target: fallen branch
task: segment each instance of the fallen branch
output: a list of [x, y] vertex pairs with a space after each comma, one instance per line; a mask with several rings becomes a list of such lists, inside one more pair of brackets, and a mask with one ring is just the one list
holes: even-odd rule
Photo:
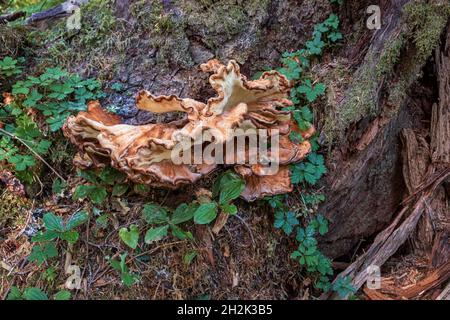
[[10, 13], [8, 14], [0, 15], [0, 24], [5, 24], [9, 22], [14, 21], [20, 18], [25, 16], [25, 12], [20, 11], [18, 12]]
[[26, 24], [30, 24], [45, 20], [52, 19], [56, 19], [66, 17], [74, 13], [76, 9], [80, 8], [80, 6], [89, 2], [89, 0], [68, 0], [61, 4], [46, 10], [40, 12], [34, 13], [29, 17], [25, 21]]

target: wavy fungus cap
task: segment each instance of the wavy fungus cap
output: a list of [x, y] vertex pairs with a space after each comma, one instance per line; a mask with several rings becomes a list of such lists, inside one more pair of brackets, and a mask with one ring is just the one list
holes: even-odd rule
[[[89, 102], [87, 111], [68, 118], [63, 128], [64, 133], [79, 150], [74, 162], [76, 166], [83, 168], [97, 168], [110, 165], [126, 174], [129, 180], [154, 186], [176, 188], [184, 184], [193, 183], [216, 169], [219, 165], [215, 163], [206, 163], [175, 164], [171, 156], [178, 143], [187, 139], [194, 142], [188, 148], [182, 150], [190, 158], [194, 147], [207, 148], [201, 138], [206, 129], [220, 133], [212, 143], [222, 146], [236, 137], [229, 133], [236, 129], [264, 129], [271, 135], [276, 131], [279, 135], [279, 170], [273, 175], [265, 175], [264, 164], [231, 163], [235, 169], [246, 181], [246, 188], [242, 194], [243, 199], [251, 201], [270, 195], [292, 192], [289, 165], [303, 160], [312, 148], [308, 140], [314, 133], [314, 127], [302, 132], [292, 119], [292, 113], [285, 109], [293, 104], [288, 98], [290, 83], [287, 78], [275, 71], [264, 72], [258, 80], [249, 80], [240, 73], [239, 65], [235, 61], [231, 61], [225, 66], [215, 59], [201, 65], [201, 70], [212, 74], [208, 80], [217, 94], [204, 103], [188, 98], [183, 99], [176, 96], [155, 96], [144, 90], [137, 93], [136, 104], [139, 109], [156, 113], [179, 112], [185, 113], [185, 119], [181, 121], [142, 125], [131, 125], [123, 124], [118, 116], [105, 111], [97, 101]], [[233, 159], [243, 158], [248, 159], [251, 153], [248, 148], [233, 148]], [[300, 144], [290, 140], [289, 136], [292, 131], [300, 133], [304, 139]], [[223, 156], [229, 160], [230, 156], [226, 151]], [[268, 157], [272, 157], [271, 150]]]

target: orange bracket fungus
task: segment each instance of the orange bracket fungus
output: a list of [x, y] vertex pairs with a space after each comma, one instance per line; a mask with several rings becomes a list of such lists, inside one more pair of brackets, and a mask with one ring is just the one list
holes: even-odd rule
[[[183, 119], [171, 122], [142, 125], [131, 125], [123, 124], [119, 116], [106, 112], [97, 101], [89, 102], [87, 111], [68, 118], [64, 128], [64, 134], [80, 149], [73, 163], [79, 168], [98, 168], [109, 165], [125, 173], [129, 180], [139, 183], [168, 188], [177, 188], [184, 184], [193, 183], [221, 166], [232, 166], [237, 173], [242, 176], [247, 185], [241, 196], [249, 202], [264, 196], [292, 192], [289, 165], [300, 161], [310, 152], [311, 146], [308, 140], [314, 132], [314, 127], [302, 132], [292, 118], [291, 112], [285, 109], [293, 104], [288, 98], [290, 83], [286, 77], [275, 71], [264, 72], [258, 80], [249, 80], [241, 73], [237, 62], [231, 61], [225, 66], [215, 59], [201, 65], [201, 70], [212, 74], [208, 80], [217, 94], [204, 103], [188, 98], [183, 99], [176, 96], [155, 96], [144, 90], [137, 93], [136, 104], [139, 109], [157, 113], [180, 112], [185, 115]], [[301, 142], [293, 142], [289, 137], [292, 131], [299, 133], [303, 138]], [[252, 140], [251, 134], [256, 136], [256, 140]], [[256, 148], [251, 141], [256, 141]]]

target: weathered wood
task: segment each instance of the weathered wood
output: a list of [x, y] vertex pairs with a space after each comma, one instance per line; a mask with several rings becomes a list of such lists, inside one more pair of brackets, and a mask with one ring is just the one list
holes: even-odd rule
[[397, 299], [411, 299], [418, 298], [424, 294], [428, 291], [439, 286], [447, 281], [450, 277], [450, 261], [448, 261], [442, 265], [438, 268], [429, 273], [425, 278], [412, 285], [405, 288], [399, 288], [392, 286], [386, 289]]
[[[435, 189], [450, 176], [450, 168], [446, 168], [441, 171], [431, 175], [421, 186], [419, 192], [413, 197], [409, 198], [411, 202], [407, 203], [394, 220], [389, 227], [388, 227], [376, 237], [370, 248], [336, 278], [349, 277], [352, 281], [353, 288], [360, 289], [368, 278], [367, 268], [374, 265], [381, 267], [398, 249], [408, 238], [414, 230], [424, 209], [425, 203], [431, 196]], [[411, 211], [408, 217], [399, 225], [401, 219], [410, 211]], [[331, 294], [332, 299], [339, 298], [337, 294]], [[330, 294], [325, 294], [322, 299], [330, 298]], [[418, 200], [412, 201], [415, 197]]]
[[19, 11], [17, 12], [1, 15], [0, 16], [0, 24], [4, 24], [9, 22], [14, 21], [20, 18], [25, 16], [25, 12]]
[[77, 9], [81, 6], [89, 2], [89, 0], [68, 0], [61, 4], [44, 11], [34, 13], [24, 21], [28, 24], [31, 24], [39, 22], [44, 20], [55, 19], [66, 17], [72, 14]]
[[443, 165], [450, 165], [450, 82], [450, 30], [447, 34], [446, 40], [443, 45], [441, 50], [437, 50], [436, 59], [439, 88], [439, 104], [434, 104], [432, 112], [431, 140], [432, 156], [433, 162], [440, 163]]

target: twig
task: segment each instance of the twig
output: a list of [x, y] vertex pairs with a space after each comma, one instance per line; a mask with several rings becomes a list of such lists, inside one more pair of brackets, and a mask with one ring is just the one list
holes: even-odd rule
[[250, 227], [249, 226], [243, 218], [236, 214], [235, 217], [237, 217], [244, 225], [248, 230], [252, 240], [253, 246], [254, 248], [256, 245], [256, 243], [254, 239], [253, 234]]
[[22, 139], [13, 134], [10, 133], [0, 128], [0, 133], [1, 133], [5, 134], [18, 141], [24, 145], [40, 160], [50, 169], [62, 180], [66, 183], [66, 179], [61, 176], [49, 163], [45, 160], [35, 151]]

